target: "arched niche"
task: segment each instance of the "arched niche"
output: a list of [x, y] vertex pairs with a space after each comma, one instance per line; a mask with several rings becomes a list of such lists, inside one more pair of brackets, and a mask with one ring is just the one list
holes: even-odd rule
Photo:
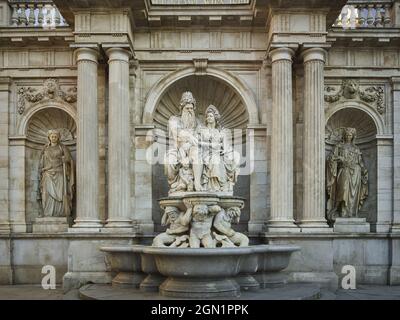
[[[203, 122], [206, 108], [211, 104], [217, 107], [221, 115], [221, 123], [224, 128], [240, 130], [239, 133], [243, 142], [242, 149], [242, 155], [246, 153], [246, 129], [252, 118], [255, 121], [254, 113], [251, 115], [242, 95], [237, 91], [226, 81], [212, 75], [196, 76], [191, 74], [176, 81], [169, 85], [162, 94], [160, 94], [154, 107], [145, 112], [146, 115], [152, 114], [151, 120], [145, 116], [145, 120], [155, 126], [158, 139], [158, 143], [163, 143], [162, 135], [168, 137], [167, 131], [168, 121], [171, 116], [180, 114], [180, 100], [183, 92], [187, 91], [191, 91], [196, 101], [196, 115]], [[157, 200], [168, 195], [168, 187], [167, 178], [164, 172], [164, 164], [157, 163], [152, 165], [152, 217], [156, 233], [165, 229], [160, 226], [162, 213]], [[250, 175], [239, 175], [237, 184], [235, 185], [234, 194], [242, 197], [247, 200], [241, 216], [240, 223], [236, 228], [241, 231], [247, 230], [247, 226], [250, 216]]]
[[166, 130], [168, 119], [173, 115], [177, 115], [181, 112], [179, 105], [182, 93], [186, 91], [191, 91], [196, 100], [196, 113], [203, 121], [206, 108], [211, 104], [217, 107], [221, 115], [221, 121], [223, 127], [232, 129], [236, 128], [245, 129], [249, 121], [249, 115], [245, 105], [239, 94], [235, 92], [232, 88], [222, 81], [216, 78], [206, 76], [202, 77], [194, 76], [189, 76], [175, 82], [162, 96], [155, 110], [153, 120], [156, 127], [160, 129]]
[[326, 143], [326, 157], [330, 154], [335, 144], [341, 140], [340, 132], [340, 128], [349, 127], [355, 128], [357, 132], [355, 143], [360, 149], [363, 155], [365, 165], [368, 170], [369, 180], [369, 194], [367, 199], [359, 213], [360, 216], [367, 218], [367, 221], [372, 223], [376, 221], [377, 217], [377, 146], [377, 138], [378, 130], [375, 119], [367, 112], [353, 106], [338, 108], [336, 112], [332, 113], [327, 120], [326, 127], [326, 135], [325, 139]]
[[[41, 150], [48, 141], [47, 134], [50, 129], [58, 129], [61, 133], [61, 142], [68, 147], [71, 152], [73, 159], [76, 160], [76, 148], [77, 126], [71, 112], [67, 112], [65, 107], [60, 109], [57, 105], [49, 104], [37, 107], [34, 112], [30, 112], [24, 123], [23, 131], [25, 138], [25, 148], [24, 152], [25, 158], [24, 162], [25, 166], [25, 213], [27, 226], [29, 232], [31, 225], [35, 220], [39, 213], [40, 208], [37, 200], [38, 182], [39, 184], [38, 167]], [[75, 204], [72, 212], [75, 213]]]
[[[252, 125], [259, 124], [259, 112], [252, 91], [242, 80], [226, 70], [212, 67], [208, 67], [204, 73], [204, 75], [198, 76], [195, 75], [196, 71], [194, 67], [185, 68], [174, 71], [159, 80], [151, 89], [147, 97], [143, 112], [143, 116], [142, 120], [143, 124], [154, 124], [154, 115], [159, 105], [161, 99], [170, 88], [176, 85], [176, 83], [181, 81], [186, 82], [185, 78], [192, 77], [201, 78], [209, 80], [218, 80], [227, 86], [240, 97], [247, 111], [249, 119], [248, 123]], [[194, 91], [195, 88], [190, 88]]]

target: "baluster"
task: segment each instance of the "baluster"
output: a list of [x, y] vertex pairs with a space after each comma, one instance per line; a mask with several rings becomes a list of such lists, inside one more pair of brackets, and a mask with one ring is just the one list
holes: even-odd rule
[[382, 5], [377, 4], [375, 8], [376, 9], [375, 16], [375, 26], [379, 28], [382, 27], [383, 27], [382, 22], [382, 15], [381, 11]]
[[35, 14], [34, 12], [35, 8], [34, 4], [28, 4], [29, 12], [29, 16], [28, 25], [33, 27], [34, 25], [35, 27]]
[[355, 29], [356, 27], [356, 10], [354, 6], [349, 6], [350, 14], [349, 20], [350, 26], [351, 29]]
[[61, 21], [60, 14], [59, 10], [58, 9], [55, 5], [53, 5], [54, 11], [54, 17], [55, 23], [55, 27], [59, 26]]
[[45, 20], [44, 18], [44, 25], [46, 28], [50, 28], [52, 23], [52, 16], [51, 7], [50, 9], [48, 5], [45, 5], [44, 7], [46, 12], [44, 16]]
[[43, 26], [44, 20], [43, 8], [43, 4], [39, 4], [37, 5], [38, 11], [38, 24], [41, 28]]
[[17, 27], [19, 24], [18, 5], [14, 4], [12, 6], [12, 15], [11, 19], [12, 25], [13, 27]]
[[348, 7], [347, 5], [343, 7], [341, 14], [341, 18], [340, 18], [342, 26], [343, 29], [347, 29], [348, 25], [347, 17], [348, 15]]
[[384, 18], [383, 23], [384, 21], [384, 26], [387, 27], [391, 26], [391, 14], [390, 10], [391, 8], [391, 4], [385, 4], [384, 9], [385, 10], [384, 13]]
[[19, 4], [19, 19], [20, 25], [25, 26], [27, 25], [28, 21], [26, 15], [26, 9], [25, 4]]
[[365, 27], [366, 20], [365, 15], [365, 5], [358, 5], [358, 23], [359, 27]]
[[372, 12], [374, 5], [368, 5], [368, 9], [367, 22], [367, 26], [369, 27], [373, 27], [374, 21], [374, 17], [372, 13]]

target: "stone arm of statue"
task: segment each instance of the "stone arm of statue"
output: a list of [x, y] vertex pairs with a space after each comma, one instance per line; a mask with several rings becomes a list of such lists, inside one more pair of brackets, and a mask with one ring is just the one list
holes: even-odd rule
[[180, 217], [180, 221], [181, 225], [187, 226], [189, 225], [192, 218], [193, 205], [186, 199], [183, 199], [184, 203], [187, 209], [185, 213]]
[[225, 221], [224, 216], [225, 215], [224, 211], [222, 211], [216, 215], [213, 226], [214, 226], [215, 229], [221, 233], [229, 237], [230, 237], [234, 236], [236, 232], [231, 228], [231, 224], [229, 222]]

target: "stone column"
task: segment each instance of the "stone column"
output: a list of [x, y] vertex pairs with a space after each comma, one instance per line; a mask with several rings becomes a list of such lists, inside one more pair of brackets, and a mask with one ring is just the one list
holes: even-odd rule
[[69, 231], [99, 231], [102, 226], [98, 216], [99, 210], [99, 150], [98, 127], [98, 80], [98, 50], [91, 48], [77, 48], [76, 55], [78, 73], [77, 86], [78, 92], [77, 111], [78, 115], [77, 132], [77, 163], [76, 167], [77, 188], [76, 192], [77, 202], [77, 216], [73, 227]]
[[391, 232], [400, 233], [400, 77], [395, 77], [397, 78], [392, 78], [392, 93], [393, 115], [393, 177], [393, 216]]
[[292, 115], [293, 111], [292, 102], [292, 57], [294, 52], [291, 48], [284, 47], [273, 49], [270, 53], [272, 64], [272, 115], [271, 168], [271, 213], [267, 225], [267, 231], [279, 231], [288, 232], [301, 230], [294, 224], [293, 213], [293, 126]]
[[9, 206], [9, 188], [10, 184], [9, 179], [10, 179], [9, 144], [9, 105], [11, 89], [10, 90], [11, 82], [11, 78], [0, 78], [0, 182], [0, 233], [9, 233], [11, 229], [10, 227]]
[[377, 170], [377, 218], [375, 223], [371, 223], [371, 232], [386, 233], [390, 232], [392, 227], [394, 210], [398, 210], [399, 209], [393, 206], [393, 195], [394, 187], [393, 182], [394, 174], [393, 165], [397, 163], [393, 159], [393, 137], [390, 135], [377, 135], [377, 162], [376, 166]]
[[[270, 199], [267, 194], [269, 177], [267, 171], [267, 153], [266, 130], [266, 125], [248, 125], [247, 129], [246, 154], [246, 169], [250, 171], [249, 173], [243, 172], [243, 174], [250, 174], [250, 200], [248, 204], [250, 211], [250, 218], [248, 224], [248, 230], [250, 233], [257, 234], [263, 230], [267, 217], [267, 208], [269, 207]], [[240, 171], [244, 171], [242, 167]]]
[[301, 224], [302, 232], [328, 231], [330, 230], [325, 217], [325, 126], [324, 103], [324, 74], [325, 50], [321, 48], [308, 48], [302, 54], [304, 61], [304, 107], [303, 160], [303, 210], [301, 220]]
[[108, 218], [106, 227], [116, 230], [116, 228], [130, 232], [132, 227], [130, 197], [130, 154], [131, 150], [130, 133], [129, 94], [129, 62], [130, 52], [122, 48], [110, 48], [106, 50], [109, 59], [109, 111], [108, 142], [109, 146], [108, 151]]

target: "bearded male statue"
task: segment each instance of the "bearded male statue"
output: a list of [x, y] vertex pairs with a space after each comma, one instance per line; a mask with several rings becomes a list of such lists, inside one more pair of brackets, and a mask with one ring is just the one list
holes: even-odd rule
[[196, 101], [191, 92], [183, 92], [180, 102], [180, 106], [181, 116], [171, 116], [168, 123], [169, 130], [170, 146], [166, 156], [165, 169], [167, 175], [170, 188], [169, 194], [179, 191], [189, 191], [187, 190], [175, 190], [175, 186], [181, 185], [178, 180], [180, 179], [179, 171], [183, 165], [193, 171], [193, 181], [194, 191], [202, 191], [201, 181], [203, 166], [199, 152], [199, 144], [198, 137], [201, 126], [201, 122], [195, 117]]

